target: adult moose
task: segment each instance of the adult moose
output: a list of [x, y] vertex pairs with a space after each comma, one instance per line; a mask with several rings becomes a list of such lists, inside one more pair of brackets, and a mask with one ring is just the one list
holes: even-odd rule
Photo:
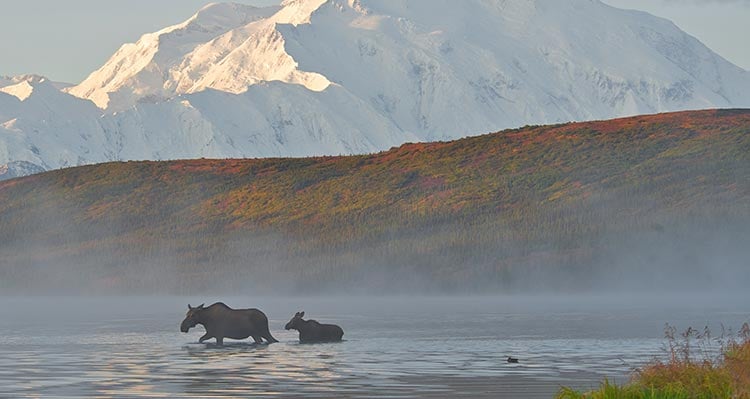
[[291, 320], [286, 324], [285, 329], [289, 330], [293, 329], [299, 331], [299, 339], [301, 343], [311, 343], [330, 342], [341, 341], [344, 333], [340, 326], [331, 324], [322, 324], [314, 320], [302, 320], [306, 312], [297, 312]]
[[204, 303], [195, 308], [188, 304], [188, 312], [180, 327], [181, 332], [186, 333], [198, 324], [204, 325], [206, 332], [199, 340], [200, 344], [211, 338], [216, 338], [216, 344], [222, 347], [224, 338], [241, 340], [252, 336], [256, 344], [260, 344], [264, 338], [269, 344], [279, 342], [270, 334], [267, 316], [261, 311], [257, 309], [233, 309], [223, 303], [219, 302], [204, 308]]

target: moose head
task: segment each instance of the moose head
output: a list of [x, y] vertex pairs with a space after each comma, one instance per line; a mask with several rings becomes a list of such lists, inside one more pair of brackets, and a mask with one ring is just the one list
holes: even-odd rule
[[303, 312], [299, 312], [295, 313], [294, 317], [285, 325], [285, 329], [288, 330], [294, 329], [295, 330], [299, 330], [300, 327], [303, 322], [303, 318], [305, 314], [304, 310]]
[[201, 322], [200, 319], [200, 315], [205, 308], [204, 307], [205, 304], [201, 304], [201, 305], [197, 307], [193, 307], [188, 303], [188, 310], [185, 318], [182, 322], [180, 328], [181, 332], [186, 333], [192, 328]]

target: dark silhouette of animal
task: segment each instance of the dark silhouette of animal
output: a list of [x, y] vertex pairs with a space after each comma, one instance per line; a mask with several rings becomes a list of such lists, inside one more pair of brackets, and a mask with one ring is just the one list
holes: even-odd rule
[[309, 343], [332, 342], [341, 341], [344, 333], [340, 326], [331, 324], [322, 324], [314, 320], [303, 320], [305, 312], [297, 312], [291, 320], [286, 324], [285, 329], [289, 330], [293, 329], [299, 331], [299, 339], [301, 343]]
[[200, 343], [212, 338], [216, 338], [216, 345], [222, 346], [224, 338], [241, 340], [252, 336], [256, 344], [260, 344], [264, 338], [269, 344], [279, 342], [270, 334], [267, 316], [261, 311], [257, 309], [233, 309], [223, 303], [219, 302], [207, 307], [202, 304], [197, 307], [193, 307], [188, 304], [188, 312], [180, 327], [181, 332], [186, 333], [198, 324], [202, 324], [207, 332], [199, 339]]
[[519, 360], [517, 358], [509, 357], [511, 356], [507, 357], [507, 363], [519, 363]]

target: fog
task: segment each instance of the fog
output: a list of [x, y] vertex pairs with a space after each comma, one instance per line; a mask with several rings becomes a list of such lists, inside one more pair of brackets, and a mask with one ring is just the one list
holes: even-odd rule
[[[691, 295], [601, 295], [417, 296], [361, 297], [341, 296], [237, 296], [197, 294], [185, 297], [6, 297], [0, 311], [2, 341], [0, 345], [0, 395], [11, 397], [235, 397], [418, 398], [422, 397], [525, 398], [553, 397], [562, 385], [586, 390], [606, 378], [613, 382], [624, 382], [633, 369], [662, 354], [664, 322], [680, 328], [709, 325], [719, 336], [722, 326], [740, 326], [750, 314], [746, 299], [723, 295], [702, 298]], [[178, 331], [188, 303], [196, 305], [220, 300], [236, 308], [257, 307], [268, 315], [271, 334], [281, 342], [270, 345], [252, 345], [246, 341], [225, 341], [225, 347], [196, 343], [204, 330], [199, 326], [185, 334]], [[340, 325], [346, 333], [340, 344], [299, 345], [296, 331], [285, 331], [284, 324], [299, 310], [305, 310], [309, 318]], [[506, 355], [520, 358], [519, 364], [507, 364]]]
[[[750, 299], [747, 294], [750, 230], [744, 218], [719, 218], [700, 213], [690, 222], [665, 216], [634, 225], [570, 222], [569, 234], [536, 239], [534, 233], [549, 231], [550, 221], [517, 226], [493, 215], [469, 222], [451, 221], [383, 231], [362, 240], [320, 241], [314, 230], [301, 236], [267, 229], [228, 235], [220, 227], [197, 230], [172, 226], [144, 238], [139, 224], [119, 221], [91, 225], [71, 217], [75, 212], [36, 211], [20, 225], [2, 225], [0, 245], [0, 293], [3, 297], [0, 352], [0, 393], [13, 397], [42, 396], [95, 397], [323, 397], [331, 398], [426, 397], [525, 398], [553, 397], [562, 385], [588, 390], [606, 378], [613, 382], [626, 382], [634, 369], [655, 358], [663, 358], [665, 322], [679, 330], [708, 327], [719, 338], [750, 320]], [[258, 308], [268, 316], [270, 331], [279, 342], [265, 346], [227, 339], [223, 347], [197, 342], [205, 330], [200, 326], [184, 334], [179, 328], [188, 306], [223, 302], [236, 309]], [[297, 311], [305, 311], [307, 318], [342, 326], [345, 340], [336, 344], [300, 345], [298, 333], [283, 328]], [[603, 225], [590, 235], [577, 230], [580, 225]], [[704, 346], [700, 355], [716, 355], [719, 345]], [[505, 362], [507, 355], [521, 359], [517, 365]]]
[[[22, 231], [15, 240], [5, 240], [0, 246], [0, 295], [271, 295], [286, 296], [323, 295], [473, 295], [603, 293], [678, 293], [745, 292], [750, 280], [750, 231], [748, 223], [687, 225], [667, 228], [656, 225], [646, 231], [605, 233], [573, 244], [554, 240], [530, 243], [519, 240], [505, 241], [486, 238], [491, 234], [500, 234], [485, 226], [439, 225], [416, 234], [412, 231], [393, 231], [368, 242], [356, 242], [322, 247], [312, 239], [296, 237], [275, 232], [228, 235], [205, 233], [135, 239], [112, 225], [113, 232], [103, 232], [100, 226], [93, 230], [80, 231], [63, 216], [43, 215], [36, 226], [58, 226], [69, 223], [62, 238], [36, 234], [34, 240], [26, 240]], [[34, 221], [27, 221], [26, 231], [34, 231]], [[105, 240], [92, 241], [97, 236], [113, 237]]]
[[[69, 200], [51, 177], [48, 190], [36, 196], [27, 196], [32, 203], [13, 206], [0, 213], [0, 295], [149, 295], [210, 296], [471, 295], [645, 293], [703, 293], [746, 292], [750, 282], [750, 201], [741, 196], [743, 188], [716, 195], [696, 196], [688, 186], [676, 185], [675, 192], [661, 192], [660, 185], [650, 181], [622, 192], [602, 190], [576, 203], [552, 203], [539, 200], [532, 191], [519, 199], [526, 204], [515, 213], [498, 210], [477, 211], [469, 215], [396, 214], [393, 223], [377, 223], [370, 214], [314, 225], [230, 229], [225, 220], [206, 218], [202, 225], [190, 225], [176, 212], [207, 200], [207, 192], [186, 193], [179, 187], [159, 186], [126, 200], [150, 199], [147, 206], [122, 205], [136, 212], [122, 212], [116, 200], [106, 202], [113, 207], [103, 209]], [[749, 165], [736, 164], [730, 180], [742, 183]], [[132, 189], [127, 186], [107, 188], [114, 191]], [[172, 199], [170, 189], [180, 195]]]

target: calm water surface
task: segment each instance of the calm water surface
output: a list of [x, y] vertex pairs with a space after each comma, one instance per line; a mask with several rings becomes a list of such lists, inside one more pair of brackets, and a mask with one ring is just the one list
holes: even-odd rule
[[[204, 330], [199, 326], [188, 334], [178, 332], [187, 304], [211, 303], [219, 298], [4, 298], [0, 313], [0, 397], [111, 398], [165, 397], [204, 398], [269, 397], [359, 397], [363, 398], [466, 397], [550, 397], [562, 384], [582, 388], [594, 387], [603, 376], [622, 382], [633, 368], [662, 354], [664, 322], [680, 327], [711, 325], [717, 331], [721, 324], [738, 327], [750, 318], [749, 298], [663, 298], [635, 296], [613, 298], [596, 297], [388, 298], [222, 298], [230, 307], [259, 307], [270, 317], [272, 334], [282, 342], [268, 346], [231, 341], [223, 348], [197, 343]], [[298, 310], [305, 310], [308, 317], [339, 324], [345, 329], [345, 342], [334, 344], [298, 345], [296, 333], [282, 330], [285, 323]], [[509, 354], [520, 359], [520, 364], [507, 364]]]

